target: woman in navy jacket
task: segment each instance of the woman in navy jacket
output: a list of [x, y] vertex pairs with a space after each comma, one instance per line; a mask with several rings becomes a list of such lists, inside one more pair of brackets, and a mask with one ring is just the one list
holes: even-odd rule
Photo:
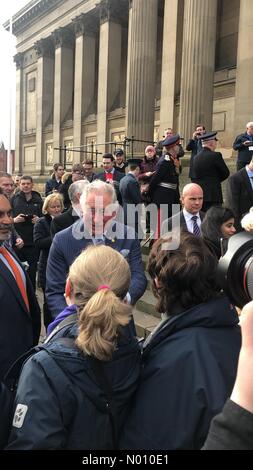
[[200, 238], [189, 233], [181, 234], [181, 240], [178, 248], [169, 250], [169, 246], [165, 239], [158, 240], [154, 245], [149, 259], [148, 270], [152, 279], [154, 293], [158, 300], [157, 307], [158, 311], [165, 314], [163, 320], [144, 343], [143, 362], [140, 384], [122, 436], [121, 448], [128, 449], [172, 450], [179, 449], [200, 449], [205, 441], [212, 417], [220, 411], [232, 390], [236, 374], [238, 356], [241, 342], [241, 337], [237, 313], [227, 297], [220, 294], [216, 284], [216, 269], [217, 261]]
[[48, 256], [52, 241], [50, 231], [51, 223], [54, 217], [61, 214], [63, 207], [63, 199], [61, 195], [56, 193], [47, 196], [45, 200], [42, 209], [42, 213], [45, 215], [37, 221], [34, 227], [34, 231], [33, 235], [34, 241], [35, 246], [40, 250], [40, 254], [38, 266], [38, 285], [42, 288], [44, 296], [43, 312], [44, 318], [44, 325], [47, 327], [52, 320], [52, 319], [46, 300], [45, 296], [46, 282], [46, 269]]
[[[131, 307], [123, 302], [130, 285], [130, 271], [128, 263], [120, 253], [109, 246], [90, 246], [79, 255], [70, 268], [69, 279], [73, 298], [78, 310], [78, 323], [61, 329], [55, 339], [48, 343], [48, 351], [40, 351], [29, 359], [24, 366], [19, 381], [15, 403], [16, 407], [8, 446], [7, 450], [62, 449], [112, 449], [116, 447], [116, 442], [121, 433], [129, 408], [129, 403], [136, 389], [140, 370], [140, 351], [137, 339], [132, 334], [128, 326], [131, 316]], [[108, 395], [98, 379], [93, 363], [94, 359], [98, 361], [111, 391], [111, 406], [108, 408]], [[109, 410], [114, 414], [114, 421], [110, 419]]]

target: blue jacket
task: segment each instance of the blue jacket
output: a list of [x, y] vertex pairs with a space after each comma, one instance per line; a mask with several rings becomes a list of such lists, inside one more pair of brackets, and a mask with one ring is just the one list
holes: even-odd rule
[[[7, 450], [67, 449], [91, 450], [98, 449], [112, 449], [112, 431], [108, 415], [105, 411], [107, 401], [104, 392], [98, 385], [89, 361], [76, 347], [69, 348], [52, 340], [47, 346], [53, 354], [49, 355], [46, 351], [41, 351], [30, 358], [23, 367], [18, 386], [14, 409], [17, 404], [22, 404], [25, 417], [19, 415], [19, 425], [23, 419], [22, 427], [12, 427]], [[104, 363], [105, 372], [111, 384], [113, 392], [113, 401], [116, 412], [119, 436], [128, 413], [130, 401], [136, 388], [140, 370], [140, 350], [137, 340], [133, 338], [127, 327], [119, 338], [118, 346], [111, 361]], [[76, 338], [78, 326], [74, 325], [69, 330], [67, 326], [65, 332], [60, 331], [60, 336]]]
[[171, 450], [188, 449], [200, 449], [206, 438], [211, 420], [223, 407], [232, 390], [236, 374], [238, 358], [241, 342], [241, 337], [237, 313], [225, 296], [218, 299], [201, 304], [182, 313], [166, 319], [147, 340], [144, 346], [142, 375], [133, 406], [126, 424], [120, 448], [129, 449]]
[[[85, 238], [85, 233], [82, 221], [78, 220], [75, 224], [55, 235], [49, 254], [46, 273], [47, 278], [46, 293], [47, 300], [53, 319], [66, 307], [64, 295], [66, 279], [68, 274], [69, 268], [75, 259], [85, 248], [93, 243], [90, 238]], [[147, 282], [144, 272], [139, 241], [136, 237], [134, 230], [119, 223], [115, 222], [122, 233], [122, 238], [105, 238], [105, 245], [114, 248], [118, 251], [128, 260], [131, 272], [131, 282], [129, 291], [131, 298], [131, 303], [135, 304], [145, 291]]]

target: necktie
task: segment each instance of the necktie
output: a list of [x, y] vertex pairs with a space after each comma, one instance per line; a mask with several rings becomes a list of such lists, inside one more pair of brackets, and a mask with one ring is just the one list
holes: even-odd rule
[[197, 223], [197, 219], [199, 218], [195, 215], [196, 216], [192, 216], [191, 219], [193, 222], [193, 234], [196, 236], [200, 236], [201, 234], [200, 229]]
[[18, 267], [16, 263], [8, 251], [5, 247], [0, 247], [0, 253], [4, 256], [10, 267], [14, 275], [17, 284], [23, 299], [28, 311], [29, 311], [29, 303], [25, 285]]

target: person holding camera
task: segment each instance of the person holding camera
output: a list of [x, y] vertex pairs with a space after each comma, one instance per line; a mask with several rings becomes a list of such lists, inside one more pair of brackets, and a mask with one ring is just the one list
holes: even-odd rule
[[221, 293], [217, 281], [217, 260], [210, 252], [201, 238], [182, 231], [178, 248], [171, 248], [172, 237], [159, 239], [154, 245], [149, 256], [148, 271], [152, 280], [152, 288], [157, 301], [156, 310], [163, 314], [161, 322], [146, 340], [143, 346], [142, 365], [140, 383], [122, 435], [121, 448], [126, 449], [172, 450], [186, 450], [200, 449], [206, 440], [211, 420], [221, 410], [232, 391], [236, 375], [237, 364], [241, 343], [241, 335], [236, 311], [227, 297]]
[[42, 208], [43, 202], [39, 193], [33, 190], [33, 180], [31, 176], [22, 176], [20, 183], [20, 191], [12, 197], [11, 202], [13, 213], [15, 227], [24, 242], [24, 245], [22, 249], [15, 251], [22, 262], [27, 261], [29, 265], [28, 273], [34, 289], [36, 289], [36, 276], [38, 257], [38, 252], [34, 244], [33, 237], [34, 225], [42, 215]]
[[195, 128], [195, 130], [192, 137], [189, 141], [186, 147], [186, 151], [191, 151], [191, 154], [189, 166], [189, 177], [193, 183], [196, 179], [193, 167], [194, 159], [197, 154], [202, 150], [202, 143], [200, 137], [206, 132], [205, 127], [205, 126], [201, 124], [197, 124]]

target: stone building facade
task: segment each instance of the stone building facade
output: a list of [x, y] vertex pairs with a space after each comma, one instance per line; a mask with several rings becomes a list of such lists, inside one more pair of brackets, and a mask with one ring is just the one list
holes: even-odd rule
[[[253, 63], [253, 15], [252, 0], [33, 0], [13, 17], [13, 32], [17, 39], [16, 70], [16, 172], [38, 175], [47, 174], [55, 161], [70, 164], [83, 160], [87, 152], [97, 149], [100, 153], [114, 148], [106, 142], [125, 143], [127, 153], [143, 154], [146, 142], [162, 138], [165, 127], [174, 127], [186, 141], [197, 123], [204, 123], [207, 129], [219, 130], [220, 145], [228, 156], [232, 154], [231, 146], [235, 135], [244, 130], [246, 122], [253, 119], [252, 105], [251, 74]], [[124, 140], [133, 138], [142, 142]]]

